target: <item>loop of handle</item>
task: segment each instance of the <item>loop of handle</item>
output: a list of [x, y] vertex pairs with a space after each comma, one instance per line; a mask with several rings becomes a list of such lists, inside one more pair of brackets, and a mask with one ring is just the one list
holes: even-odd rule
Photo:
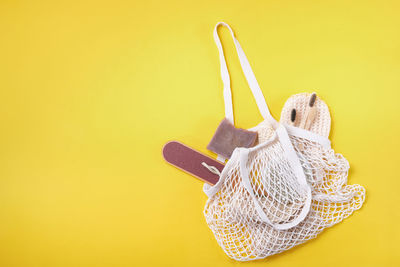
[[[242, 180], [244, 186], [250, 195], [254, 204], [255, 208], [261, 219], [263, 221], [274, 227], [275, 229], [280, 230], [284, 230], [289, 229], [297, 225], [303, 221], [307, 215], [310, 210], [312, 195], [310, 186], [307, 184], [304, 173], [295, 151], [291, 145], [288, 146], [286, 142], [288, 138], [287, 133], [284, 127], [281, 124], [277, 130], [277, 136], [289, 161], [289, 163], [300, 185], [305, 186], [306, 190], [306, 199], [303, 207], [301, 211], [297, 217], [290, 222], [282, 224], [276, 223], [271, 222], [262, 208], [259, 203], [250, 182], [249, 175], [249, 171], [246, 165], [248, 161], [248, 156], [250, 151], [254, 151], [252, 149], [240, 148], [240, 155], [239, 159], [240, 169]], [[269, 145], [268, 141], [265, 145]], [[258, 149], [260, 146], [254, 149]]]
[[224, 91], [225, 113], [226, 118], [234, 125], [234, 118], [232, 102], [232, 98], [230, 78], [224, 54], [222, 46], [217, 30], [219, 26], [223, 26], [229, 29], [230, 32], [233, 39], [242, 69], [251, 90], [255, 99], [260, 112], [264, 119], [269, 119], [275, 122], [275, 120], [270, 113], [264, 97], [257, 81], [246, 56], [238, 41], [235, 36], [233, 31], [229, 25], [223, 22], [216, 23], [213, 34], [215, 42], [217, 46], [219, 52], [221, 75], [224, 87]]
[[[260, 112], [264, 119], [268, 119], [276, 129], [277, 135], [287, 157], [290, 165], [300, 185], [305, 186], [307, 190], [306, 201], [299, 215], [291, 222], [283, 224], [272, 223], [267, 216], [261, 207], [255, 195], [249, 180], [249, 171], [246, 166], [248, 159], [248, 155], [251, 150], [249, 149], [240, 148], [239, 160], [240, 164], [240, 170], [242, 178], [242, 182], [252, 198], [256, 209], [262, 220], [279, 230], [289, 229], [295, 226], [304, 220], [310, 209], [311, 201], [311, 189], [308, 185], [300, 162], [294, 150], [287, 134], [286, 130], [283, 126], [279, 126], [278, 122], [273, 118], [269, 110], [261, 90], [245, 54], [229, 25], [223, 22], [220, 22], [215, 25], [213, 36], [219, 52], [221, 75], [224, 87], [225, 117], [234, 125], [234, 119], [230, 78], [223, 50], [222, 45], [217, 30], [219, 26], [223, 26], [229, 29], [234, 42], [241, 66], [244, 74], [255, 99]], [[268, 145], [269, 141], [263, 144]]]

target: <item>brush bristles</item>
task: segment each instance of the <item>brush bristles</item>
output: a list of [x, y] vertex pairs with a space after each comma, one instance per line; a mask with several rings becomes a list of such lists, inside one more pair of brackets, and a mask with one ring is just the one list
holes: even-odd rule
[[309, 105], [311, 107], [313, 107], [316, 101], [316, 93], [313, 93], [310, 98]]
[[296, 109], [292, 109], [290, 118], [292, 123], [294, 123], [296, 118]]

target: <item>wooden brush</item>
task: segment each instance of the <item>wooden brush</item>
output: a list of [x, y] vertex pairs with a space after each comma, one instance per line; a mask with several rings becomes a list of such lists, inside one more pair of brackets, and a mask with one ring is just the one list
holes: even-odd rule
[[301, 122], [300, 127], [304, 129], [309, 130], [311, 129], [311, 126], [317, 115], [317, 109], [315, 105], [317, 98], [317, 97], [316, 93], [313, 93], [310, 98], [305, 114], [304, 113], [304, 118]]

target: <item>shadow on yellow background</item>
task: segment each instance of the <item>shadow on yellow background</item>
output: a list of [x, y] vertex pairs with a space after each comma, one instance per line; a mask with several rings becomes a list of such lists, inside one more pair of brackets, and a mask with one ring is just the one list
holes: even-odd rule
[[[212, 29], [216, 22], [223, 20], [232, 26], [251, 63], [273, 115], [277, 118], [286, 99], [294, 93], [316, 91], [330, 106], [333, 122], [331, 137], [334, 149], [344, 155], [352, 165], [348, 183], [359, 183], [367, 188], [367, 199], [364, 207], [343, 222], [324, 232], [316, 239], [282, 254], [247, 265], [292, 266], [400, 266], [398, 247], [400, 239], [398, 206], [400, 202], [399, 152], [400, 46], [400, 3], [392, 1], [108, 1], [1, 1], [0, 9], [0, 266], [222, 266], [239, 265], [223, 254], [206, 224], [202, 212], [206, 199], [201, 182], [166, 164], [161, 157], [161, 148], [166, 141], [176, 139], [212, 156], [205, 148], [224, 112], [217, 50], [212, 38]], [[228, 31], [220, 30], [231, 74], [237, 125], [247, 129], [262, 120], [242, 74]]]

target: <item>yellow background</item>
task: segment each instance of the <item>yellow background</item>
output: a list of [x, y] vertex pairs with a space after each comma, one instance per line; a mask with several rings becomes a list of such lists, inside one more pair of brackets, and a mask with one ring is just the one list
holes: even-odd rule
[[[335, 150], [343, 154], [351, 164], [349, 182], [363, 184], [367, 190], [367, 199], [363, 208], [348, 219], [323, 233], [316, 239], [280, 255], [247, 264], [256, 266], [399, 266], [400, 216], [399, 138], [400, 88], [400, 5], [398, 1], [255, 1], [7, 1], [1, 0], [0, 8], [0, 266], [235, 266], [240, 265], [224, 255], [207, 226], [202, 213], [206, 199], [201, 182], [166, 164], [161, 157], [161, 148], [166, 141], [176, 139], [210, 155], [205, 148], [224, 113], [217, 49], [212, 38], [212, 30], [216, 22], [223, 20], [232, 25], [251, 63], [272, 112], [277, 118], [286, 99], [294, 93], [315, 91], [330, 105], [333, 121], [331, 139]], [[256, 125], [261, 119], [241, 71], [228, 30], [220, 30], [233, 82], [234, 105], [237, 125], [244, 128]]]

